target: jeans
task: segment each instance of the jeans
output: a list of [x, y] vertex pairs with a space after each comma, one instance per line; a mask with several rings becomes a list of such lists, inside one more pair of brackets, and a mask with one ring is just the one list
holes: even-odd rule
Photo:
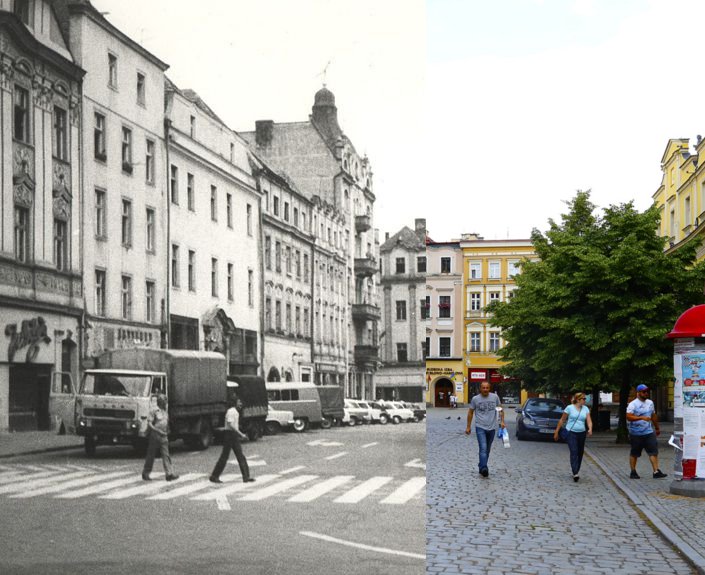
[[169, 442], [168, 438], [154, 431], [150, 431], [148, 443], [147, 453], [142, 474], [148, 477], [152, 470], [157, 450], [161, 452], [161, 457], [166, 477], [173, 475], [173, 468], [169, 452]]
[[573, 475], [577, 475], [580, 469], [583, 457], [587, 433], [585, 432], [577, 432], [569, 431], [568, 433], [567, 442], [570, 453], [570, 462]]
[[211, 475], [214, 478], [219, 478], [225, 467], [231, 450], [234, 452], [239, 465], [243, 480], [247, 480], [250, 476], [248, 464], [242, 449], [239, 436], [233, 430], [226, 430], [224, 434], [222, 452]]
[[476, 433], [479, 449], [479, 470], [487, 469], [491, 446], [495, 435], [495, 430], [487, 430], [476, 426]]

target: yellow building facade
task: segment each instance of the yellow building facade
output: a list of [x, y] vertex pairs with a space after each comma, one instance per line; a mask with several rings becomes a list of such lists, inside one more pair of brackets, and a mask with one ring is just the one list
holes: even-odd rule
[[661, 214], [660, 235], [668, 239], [667, 251], [676, 250], [691, 240], [696, 239], [699, 245], [697, 253], [698, 260], [705, 258], [705, 163], [697, 161], [705, 150], [705, 140], [698, 135], [693, 154], [687, 138], [669, 140], [661, 160], [661, 166], [663, 174], [661, 184], [652, 197]]
[[492, 301], [507, 301], [516, 287], [515, 277], [520, 271], [519, 265], [522, 260], [536, 258], [530, 239], [508, 240], [486, 240], [474, 234], [467, 234], [462, 237], [460, 244], [463, 257], [463, 287], [464, 291], [463, 306], [464, 329], [463, 338], [463, 356], [465, 385], [462, 398], [458, 398], [459, 402], [466, 403], [477, 392], [481, 381], [488, 381], [493, 384], [493, 388], [502, 383], [507, 383], [498, 372], [503, 365], [497, 353], [504, 344], [500, 329], [489, 324], [490, 315], [484, 310]]

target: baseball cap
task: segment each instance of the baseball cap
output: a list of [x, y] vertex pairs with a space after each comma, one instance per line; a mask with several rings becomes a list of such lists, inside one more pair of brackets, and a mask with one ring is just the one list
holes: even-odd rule
[[649, 390], [648, 386], [644, 384], [641, 384], [637, 386], [636, 391], [647, 391]]

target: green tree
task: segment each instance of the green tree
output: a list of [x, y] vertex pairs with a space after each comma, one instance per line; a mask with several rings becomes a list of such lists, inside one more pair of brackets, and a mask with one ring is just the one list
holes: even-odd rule
[[493, 303], [489, 308], [492, 325], [502, 328], [506, 345], [499, 354], [507, 362], [503, 372], [522, 379], [529, 390], [566, 393], [579, 389], [591, 390], [595, 399], [599, 391], [620, 391], [618, 441], [626, 441], [626, 403], [631, 388], [641, 382], [656, 387], [672, 378], [672, 343], [664, 338], [680, 314], [691, 305], [702, 303], [705, 280], [705, 263], [695, 263], [695, 245], [687, 245], [671, 254], [664, 253], [665, 240], [658, 236], [659, 213], [655, 206], [641, 213], [630, 203], [610, 206], [599, 214], [590, 200], [590, 192], [579, 191], [568, 204], [569, 212], [561, 216], [561, 223], [550, 220], [546, 234], [533, 230], [532, 240], [538, 260], [522, 262], [513, 297], [507, 301]]

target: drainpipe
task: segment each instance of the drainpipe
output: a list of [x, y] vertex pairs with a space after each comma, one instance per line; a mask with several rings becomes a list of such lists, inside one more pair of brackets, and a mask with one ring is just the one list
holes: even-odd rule
[[164, 126], [165, 160], [166, 160], [165, 173], [166, 191], [165, 195], [166, 209], [166, 247], [165, 251], [166, 263], [165, 300], [164, 313], [165, 316], [163, 325], [166, 324], [164, 341], [166, 349], [170, 349], [170, 336], [171, 332], [170, 315], [170, 256], [171, 246], [170, 242], [171, 234], [170, 223], [171, 225], [170, 210], [170, 156], [169, 152], [170, 146], [170, 132], [171, 122], [165, 114]]

